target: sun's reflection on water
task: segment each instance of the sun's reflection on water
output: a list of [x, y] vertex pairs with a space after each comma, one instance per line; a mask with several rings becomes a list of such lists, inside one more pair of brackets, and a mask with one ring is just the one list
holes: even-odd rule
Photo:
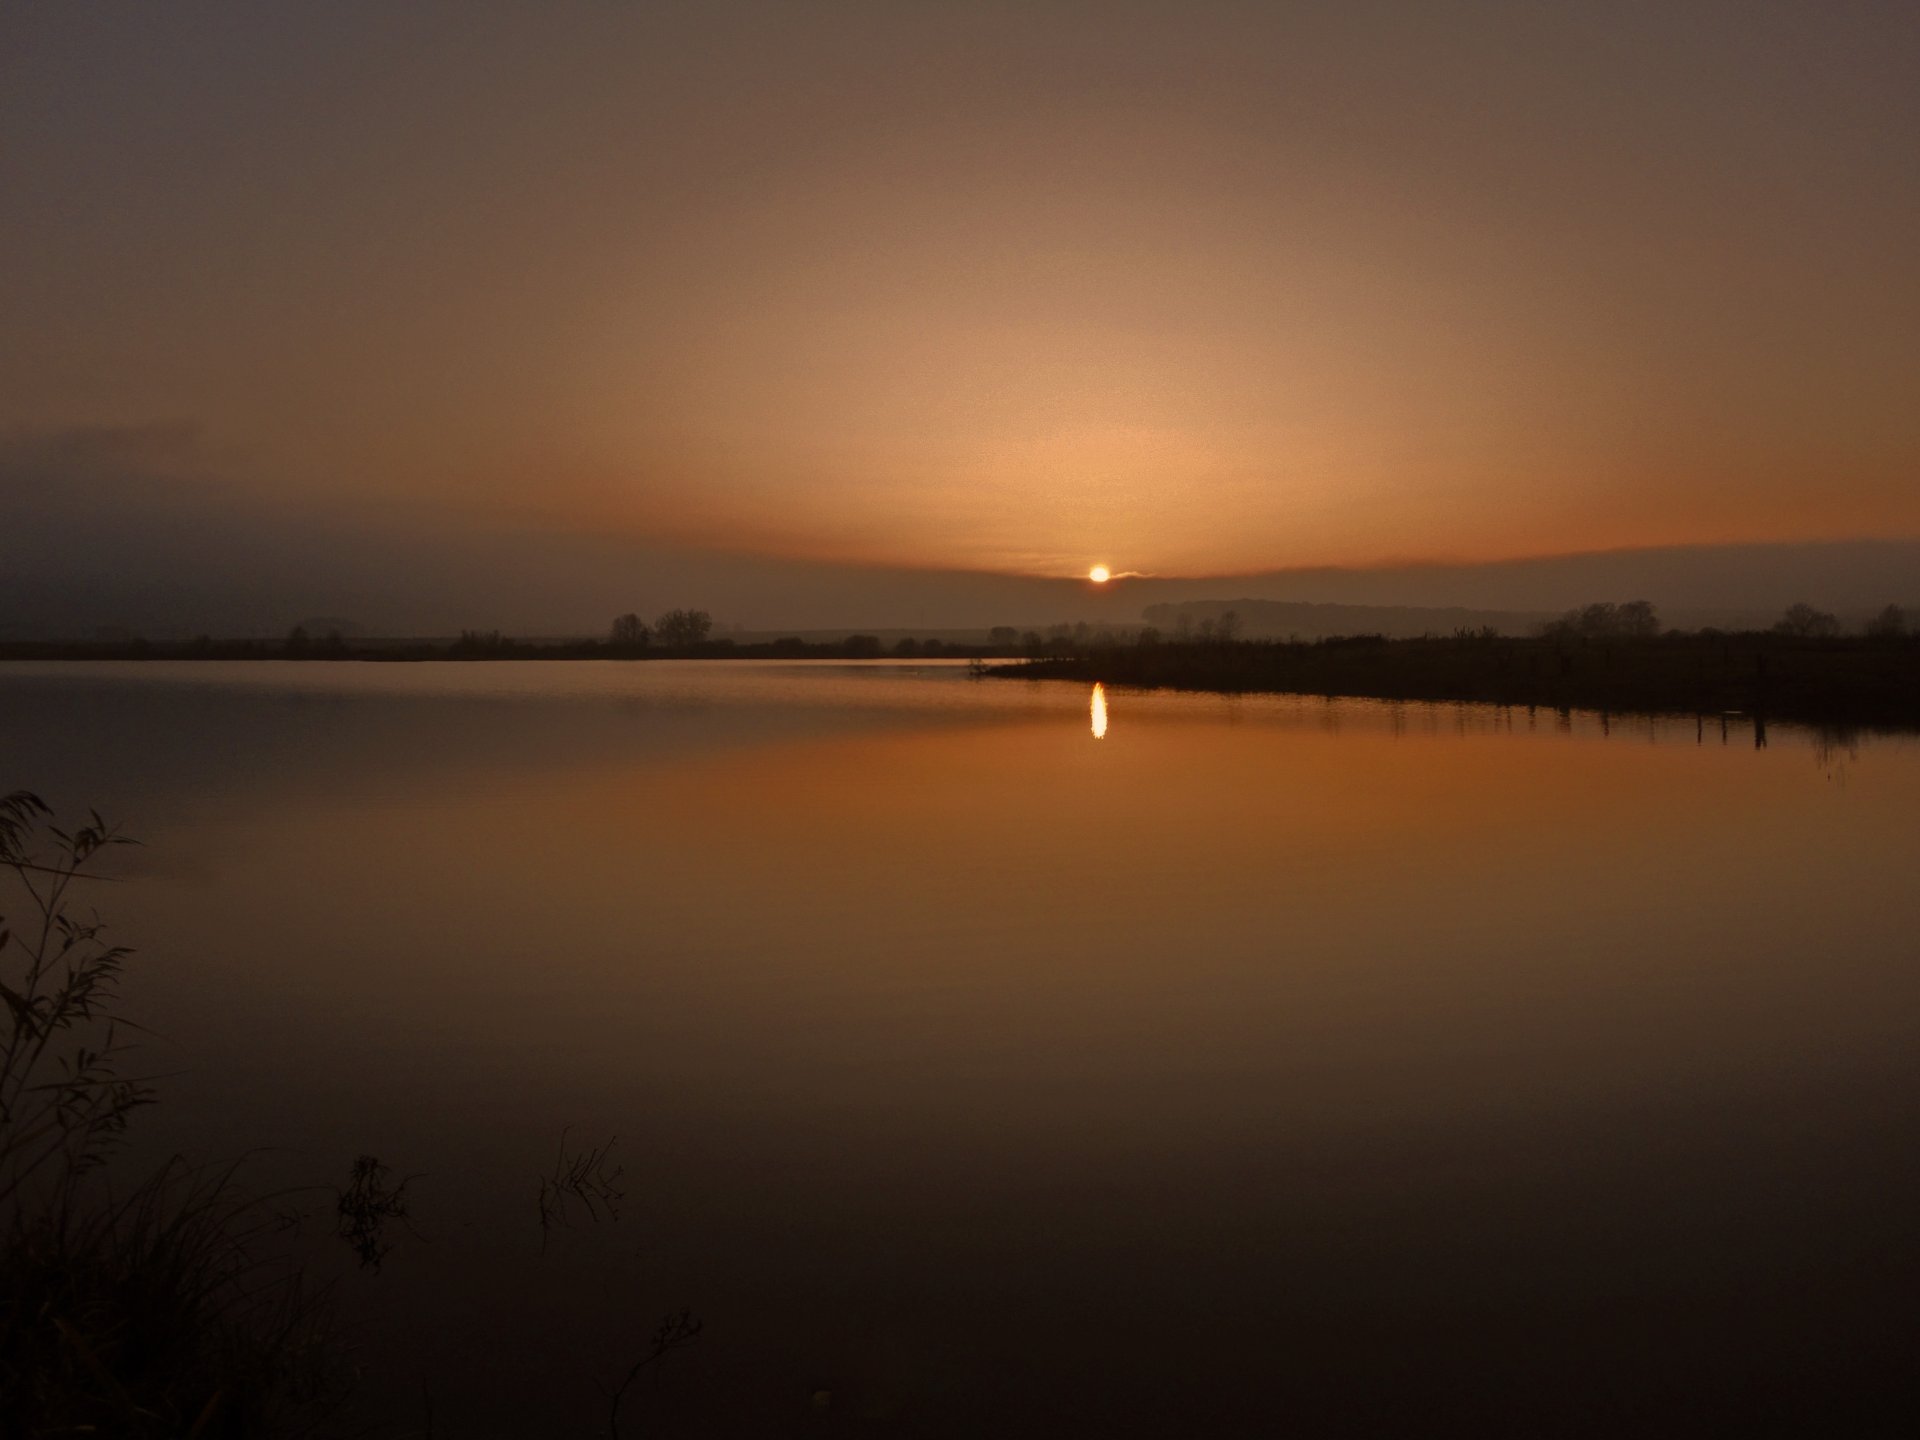
[[1108, 728], [1108, 714], [1106, 696], [1103, 684], [1096, 682], [1093, 687], [1090, 700], [1090, 716], [1092, 735], [1097, 739], [1105, 738]]

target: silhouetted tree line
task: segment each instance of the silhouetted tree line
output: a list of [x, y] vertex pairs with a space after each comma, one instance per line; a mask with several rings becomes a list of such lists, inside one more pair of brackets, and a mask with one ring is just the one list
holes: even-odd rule
[[711, 616], [704, 610], [673, 609], [665, 612], [655, 621], [654, 638], [663, 648], [681, 650], [692, 649], [707, 640], [712, 627]]
[[630, 612], [614, 618], [609, 630], [608, 645], [615, 650], [626, 653], [637, 653], [653, 648], [680, 651], [693, 650], [707, 641], [712, 629], [712, 619], [707, 611], [675, 608], [658, 616], [651, 627], [636, 614]]
[[1867, 632], [1869, 637], [1882, 640], [1896, 640], [1904, 638], [1910, 633], [1906, 612], [1898, 605], [1889, 604], [1868, 623]]
[[1840, 626], [1836, 616], [1819, 610], [1803, 601], [1789, 607], [1773, 627], [1776, 633], [1803, 638], [1830, 638], [1839, 635]]
[[1578, 638], [1590, 640], [1616, 640], [1649, 639], [1661, 633], [1654, 605], [1645, 600], [1635, 600], [1617, 604], [1606, 602], [1592, 604], [1569, 611], [1559, 619], [1546, 626], [1543, 633], [1556, 638]]
[[343, 658], [348, 652], [344, 638], [338, 630], [330, 630], [316, 640], [304, 626], [296, 625], [289, 632], [283, 645], [284, 659]]
[[140, 638], [110, 642], [0, 642], [0, 659], [111, 659], [428, 661], [650, 659], [687, 658], [716, 659], [873, 659], [887, 657], [934, 659], [1006, 659], [1024, 653], [1018, 645], [968, 644], [936, 637], [903, 637], [888, 644], [875, 634], [853, 634], [837, 640], [808, 640], [794, 635], [750, 643], [723, 636], [676, 646], [663, 643], [650, 627], [647, 639], [563, 640], [553, 641], [520, 639], [495, 631], [466, 630], [453, 640], [349, 640], [331, 635], [313, 638], [215, 640], [204, 635], [185, 642], [152, 642]]
[[1827, 723], [1920, 726], [1920, 638], [1897, 605], [1879, 611], [1862, 635], [1842, 636], [1836, 617], [1803, 603], [1794, 604], [1769, 630], [1664, 632], [1649, 601], [1632, 601], [1579, 607], [1527, 638], [1485, 628], [1405, 640], [1370, 634], [1299, 640], [1239, 640], [1230, 630], [1178, 629], [1170, 639], [1148, 629], [1127, 636], [1084, 634], [1065, 628], [1023, 636], [1024, 663], [994, 667], [993, 674], [1178, 689], [1279, 692], [1619, 711], [1713, 714], [1730, 711]]
[[[1196, 621], [1181, 615], [1168, 633], [1155, 626], [1060, 623], [1043, 630], [993, 626], [984, 645], [908, 636], [887, 644], [875, 633], [854, 633], [836, 641], [805, 640], [797, 635], [750, 643], [713, 635], [713, 618], [704, 610], [675, 608], [647, 622], [634, 612], [614, 617], [603, 640], [534, 640], [515, 638], [496, 630], [464, 630], [452, 641], [347, 638], [336, 628], [317, 634], [298, 624], [281, 640], [195, 638], [182, 642], [155, 642], [118, 629], [90, 642], [0, 642], [0, 658], [383, 660], [726, 658], [956, 658], [1070, 661], [1117, 650], [1228, 651], [1244, 646], [1311, 645], [1344, 648], [1422, 643], [1367, 634], [1328, 636], [1312, 641], [1245, 640], [1240, 616], [1232, 610]], [[1905, 651], [1920, 637], [1906, 609], [1889, 603], [1850, 637], [1838, 617], [1802, 601], [1789, 606], [1767, 631], [1662, 631], [1654, 605], [1644, 600], [1593, 603], [1570, 610], [1527, 643], [1487, 626], [1423, 640], [1492, 646], [1532, 643], [1597, 648], [1612, 653], [1664, 644], [1764, 639], [1807, 645], [1869, 645]]]

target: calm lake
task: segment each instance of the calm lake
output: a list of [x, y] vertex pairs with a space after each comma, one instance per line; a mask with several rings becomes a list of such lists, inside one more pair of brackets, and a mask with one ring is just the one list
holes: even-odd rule
[[[1920, 743], [1755, 725], [1314, 699], [1142, 694], [970, 677], [959, 665], [658, 663], [0, 665], [0, 789], [35, 788], [67, 814], [96, 805], [144, 841], [90, 897], [136, 956], [127, 996], [164, 1098], [138, 1122], [142, 1148], [254, 1159], [262, 1184], [339, 1185], [360, 1153], [412, 1176], [413, 1221], [378, 1275], [343, 1270], [339, 1305], [360, 1346], [368, 1415], [454, 1436], [605, 1433], [606, 1396], [664, 1312], [691, 1305], [707, 1331], [630, 1397], [623, 1434], [1093, 1435], [1428, 1434], [1889, 1433], [1908, 1402], [1920, 1265]], [[571, 1145], [619, 1137], [620, 1219], [541, 1234], [536, 1195], [565, 1132]]]

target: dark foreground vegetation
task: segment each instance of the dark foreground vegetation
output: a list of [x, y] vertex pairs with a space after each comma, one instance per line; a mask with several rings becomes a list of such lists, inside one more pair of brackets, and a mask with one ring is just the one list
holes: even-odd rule
[[[142, 1440], [434, 1434], [430, 1392], [423, 1425], [355, 1414], [351, 1402], [360, 1359], [332, 1304], [340, 1266], [328, 1264], [316, 1242], [374, 1274], [411, 1229], [409, 1180], [365, 1154], [352, 1162], [346, 1184], [261, 1194], [248, 1183], [243, 1162], [128, 1164], [121, 1141], [157, 1091], [133, 1068], [135, 1027], [121, 1016], [120, 980], [132, 951], [112, 942], [77, 892], [111, 875], [106, 860], [127, 838], [97, 815], [66, 831], [37, 795], [0, 791], [0, 1251], [0, 1440], [96, 1435]], [[551, 1172], [536, 1176], [539, 1240], [584, 1221], [615, 1220], [624, 1191], [611, 1143], [579, 1146], [563, 1131]], [[556, 1431], [619, 1437], [639, 1431], [637, 1383], [700, 1337], [702, 1321], [683, 1308], [634, 1335], [620, 1366], [582, 1412], [598, 1422]]]
[[130, 1120], [154, 1097], [149, 1086], [125, 1074], [127, 1027], [116, 1022], [119, 980], [128, 951], [107, 942], [98, 923], [83, 919], [70, 894], [124, 838], [96, 817], [70, 832], [51, 826], [45, 805], [29, 792], [0, 795], [0, 866], [13, 873], [0, 915], [0, 998], [6, 1006], [0, 1062], [0, 1435], [239, 1436], [271, 1432], [316, 1404], [325, 1385], [316, 1347], [318, 1310], [297, 1272], [268, 1261], [261, 1244], [278, 1226], [273, 1206], [241, 1191], [230, 1168], [197, 1169], [176, 1161], [133, 1177], [114, 1172], [111, 1161]]
[[1277, 692], [1435, 702], [1476, 702], [1612, 712], [1703, 714], [1741, 712], [1774, 719], [1832, 724], [1920, 727], [1920, 638], [1809, 636], [1780, 633], [1670, 634], [1597, 638], [1561, 633], [1522, 638], [1485, 634], [1399, 640], [1363, 635], [1301, 643], [1210, 638], [1164, 641], [1148, 636], [1126, 644], [1052, 645], [1046, 654], [992, 669], [992, 674], [1034, 679], [1063, 678], [1125, 686], [1230, 692]]

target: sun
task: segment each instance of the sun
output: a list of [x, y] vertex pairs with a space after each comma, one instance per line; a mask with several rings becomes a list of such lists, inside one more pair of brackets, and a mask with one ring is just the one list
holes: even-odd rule
[[1105, 584], [1111, 579], [1111, 571], [1109, 567], [1103, 564], [1097, 564], [1092, 566], [1088, 573], [1089, 580], [1096, 584]]

